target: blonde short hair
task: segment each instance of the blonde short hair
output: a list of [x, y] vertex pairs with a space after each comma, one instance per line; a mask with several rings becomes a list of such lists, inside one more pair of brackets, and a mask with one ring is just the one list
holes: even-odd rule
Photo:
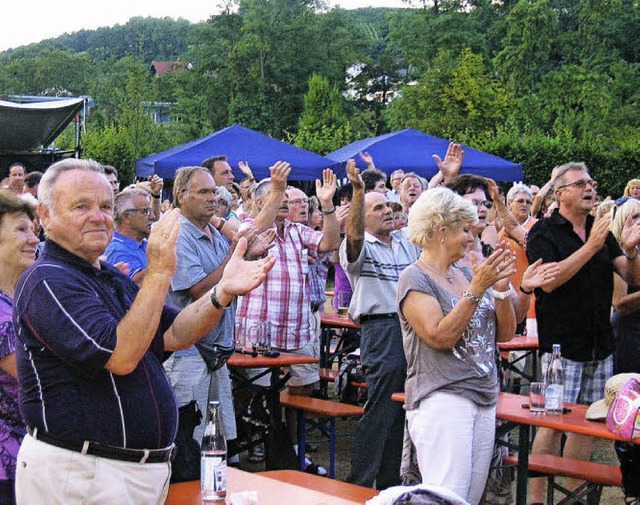
[[629, 192], [632, 185], [636, 185], [640, 186], [640, 179], [632, 179], [630, 180], [629, 180], [624, 190], [623, 195], [624, 197], [629, 196]]
[[636, 214], [640, 214], [640, 201], [630, 198], [615, 209], [615, 213], [612, 218], [611, 225], [611, 232], [620, 243], [622, 231], [626, 221], [630, 215]]
[[425, 248], [435, 239], [436, 233], [441, 227], [456, 228], [465, 223], [474, 223], [478, 221], [476, 207], [470, 202], [448, 188], [434, 188], [423, 192], [411, 208], [409, 212], [407, 234], [412, 243], [421, 248]]

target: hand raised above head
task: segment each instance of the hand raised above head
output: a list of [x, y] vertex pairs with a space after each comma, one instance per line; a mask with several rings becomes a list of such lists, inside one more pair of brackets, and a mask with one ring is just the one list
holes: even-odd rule
[[375, 166], [374, 164], [373, 157], [367, 152], [360, 152], [359, 155], [360, 159], [369, 167]]
[[360, 175], [360, 171], [356, 166], [354, 159], [348, 159], [346, 166], [346, 171], [347, 177], [351, 183], [354, 189], [364, 189], [364, 183]]
[[433, 154], [432, 157], [436, 162], [438, 168], [445, 178], [448, 179], [458, 175], [464, 156], [464, 152], [459, 144], [451, 142], [448, 147], [444, 160], [440, 158], [437, 154]]
[[272, 190], [275, 191], [284, 193], [287, 187], [287, 179], [291, 171], [291, 166], [288, 162], [278, 161], [274, 165], [269, 168], [271, 177]]
[[323, 169], [323, 181], [316, 180], [316, 194], [321, 204], [326, 205], [330, 205], [337, 188], [337, 177], [331, 169]]
[[161, 178], [156, 174], [155, 174], [149, 179], [151, 193], [157, 195], [162, 191], [164, 183], [162, 178]]
[[250, 178], [254, 176], [251, 169], [247, 161], [239, 161], [238, 163], [238, 167], [241, 172], [246, 176]]

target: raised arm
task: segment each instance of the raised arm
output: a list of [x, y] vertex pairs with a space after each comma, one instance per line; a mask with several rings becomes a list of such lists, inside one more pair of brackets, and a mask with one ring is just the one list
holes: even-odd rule
[[435, 160], [439, 170], [437, 174], [433, 177], [429, 183], [430, 188], [439, 186], [441, 184], [448, 185], [457, 176], [460, 170], [464, 156], [464, 152], [461, 147], [461, 145], [451, 142], [448, 147], [444, 160], [440, 158], [436, 153], [431, 156]]
[[276, 215], [282, 203], [287, 186], [287, 179], [291, 171], [290, 163], [279, 161], [270, 167], [271, 181], [271, 187], [262, 208], [253, 223], [259, 231], [263, 231], [268, 228], [271, 228], [274, 224]]
[[340, 244], [340, 228], [335, 207], [333, 203], [333, 198], [337, 188], [336, 176], [330, 168], [323, 171], [323, 181], [316, 180], [316, 194], [320, 203], [321, 212], [324, 214], [323, 225], [323, 237], [318, 247], [318, 252], [329, 252], [337, 249]]
[[506, 206], [501, 196], [497, 185], [495, 181], [489, 178], [485, 178], [489, 189], [489, 195], [496, 209], [496, 212], [508, 236], [513, 239], [524, 248], [526, 243], [527, 232], [517, 221], [511, 212]]
[[360, 152], [359, 155], [360, 159], [367, 165], [367, 169], [376, 169], [373, 158], [368, 152]]
[[365, 208], [364, 183], [355, 164], [355, 160], [351, 159], [347, 161], [346, 170], [347, 176], [353, 187], [353, 193], [350, 211], [347, 220], [346, 228], [347, 252], [347, 259], [349, 263], [354, 262], [360, 255], [364, 243], [365, 221]]

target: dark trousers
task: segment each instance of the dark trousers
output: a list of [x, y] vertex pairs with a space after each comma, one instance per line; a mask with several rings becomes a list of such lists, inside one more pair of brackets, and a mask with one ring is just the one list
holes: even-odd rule
[[371, 488], [375, 482], [377, 490], [401, 484], [400, 471], [404, 426], [404, 411], [401, 403], [392, 400], [391, 395], [396, 392], [403, 391], [406, 375], [406, 362], [402, 344], [402, 335], [399, 321], [395, 319], [383, 319], [363, 322], [361, 333], [361, 361], [365, 371], [368, 395], [364, 415], [358, 423], [353, 447], [351, 472], [346, 481]]

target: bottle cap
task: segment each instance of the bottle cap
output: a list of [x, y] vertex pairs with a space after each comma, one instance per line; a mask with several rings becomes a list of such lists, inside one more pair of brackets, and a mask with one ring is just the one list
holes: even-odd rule
[[552, 347], [554, 349], [559, 349], [561, 348], [561, 344], [553, 344]]
[[219, 408], [220, 406], [220, 402], [214, 400], [209, 402], [209, 407], [212, 408]]

